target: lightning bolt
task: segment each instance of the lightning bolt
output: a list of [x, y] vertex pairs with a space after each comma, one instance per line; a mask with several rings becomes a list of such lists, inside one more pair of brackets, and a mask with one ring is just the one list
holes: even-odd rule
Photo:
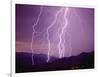
[[[63, 24], [65, 25], [60, 25], [61, 27], [60, 26], [61, 30], [60, 28], [58, 34], [59, 40], [58, 44], [59, 58], [60, 58], [64, 57], [65, 51], [65, 45], [64, 47], [65, 41], [65, 34], [68, 24], [67, 14], [69, 10], [68, 8], [60, 8], [62, 9], [58, 10], [56, 14], [53, 22], [48, 26], [47, 30], [47, 34], [48, 48], [47, 61], [48, 63], [50, 59], [51, 45], [50, 41], [49, 37], [50, 39], [49, 32], [49, 31], [54, 25], [58, 20], [57, 17], [58, 17], [60, 13], [64, 13], [63, 17], [64, 23]], [[69, 37], [68, 41], [70, 52], [72, 51], [71, 42], [70, 43], [71, 39], [69, 38], [71, 38], [69, 33], [67, 32]], [[62, 23], [62, 22], [61, 21], [61, 23]]]
[[65, 47], [64, 48], [65, 39], [62, 38], [64, 38], [64, 34], [68, 25], [67, 17], [65, 16], [67, 16], [68, 8], [66, 8], [64, 14], [64, 19], [65, 23], [63, 27], [62, 25], [62, 29], [59, 35], [59, 40], [60, 38], [58, 46], [59, 52], [59, 58], [60, 58], [64, 57]]
[[36, 32], [35, 27], [38, 23], [40, 19], [40, 17], [42, 13], [43, 7], [40, 7], [40, 11], [37, 19], [35, 23], [32, 27], [32, 31], [33, 29], [32, 34], [31, 45], [32, 57], [32, 66], [34, 64], [34, 60], [33, 55], [34, 57], [33, 51], [34, 53], [33, 44], [34, 40], [33, 42], [34, 34]]
[[[51, 22], [51, 24], [47, 27], [46, 32], [47, 37], [46, 37], [48, 44], [47, 58], [47, 60], [45, 61], [49, 62], [50, 58], [50, 53], [52, 48], [51, 47], [50, 34], [49, 33], [53, 26], [55, 26], [56, 23], [59, 22], [57, 18], [61, 15], [59, 14], [63, 14], [63, 16], [64, 24], [61, 20], [62, 25], [59, 25], [61, 26], [57, 29], [59, 29], [58, 36], [59, 41], [58, 44], [58, 50], [59, 56], [58, 54], [59, 58], [60, 58], [64, 57], [65, 51], [65, 34], [68, 24], [67, 14], [69, 10], [68, 8], [61, 8], [56, 12], [53, 22]], [[40, 19], [41, 13], [42, 15], [43, 7], [40, 7], [40, 11], [37, 19], [35, 23], [32, 27], [33, 31], [32, 32], [31, 48], [32, 54], [32, 66], [34, 64], [34, 60], [33, 56], [34, 56], [33, 52], [34, 52], [33, 44], [34, 40], [33, 42], [34, 34], [35, 32], [36, 34], [36, 32], [35, 28], [38, 23]], [[71, 42], [70, 43], [70, 39], [69, 37], [68, 42], [70, 49], [70, 51], [72, 51]], [[67, 33], [70, 35], [68, 32]]]
[[56, 14], [54, 20], [47, 28], [47, 36], [48, 46], [48, 50], [47, 59], [47, 63], [50, 59], [50, 57], [51, 45], [49, 37], [50, 37], [49, 34], [49, 30], [53, 27], [57, 20], [57, 16], [63, 11], [63, 8], [61, 8]]
[[[63, 30], [67, 32], [66, 33], [68, 37], [67, 40], [69, 47], [69, 56], [73, 55], [70, 53], [72, 53], [72, 49], [71, 40], [71, 36], [70, 32], [66, 31], [67, 29], [68, 25], [68, 21], [67, 16], [66, 18], [68, 11], [69, 13], [69, 9], [67, 8], [66, 7], [64, 17], [65, 23], [65, 27], [67, 27]], [[64, 53], [63, 51], [63, 56], [61, 57], [64, 57]], [[65, 43], [64, 41], [63, 45], [64, 47], [64, 43]], [[64, 34], [64, 33], [63, 32], [63, 34]], [[64, 36], [64, 38], [65, 38], [65, 37]], [[65, 42], [65, 39], [64, 40]]]

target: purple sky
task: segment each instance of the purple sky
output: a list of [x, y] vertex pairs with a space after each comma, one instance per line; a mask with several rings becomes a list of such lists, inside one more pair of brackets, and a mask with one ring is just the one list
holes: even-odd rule
[[[35, 23], [37, 19], [40, 12], [40, 7], [43, 7], [42, 13], [40, 17], [40, 19], [38, 23], [35, 27], [36, 32], [33, 39], [34, 40], [33, 47], [35, 53], [42, 53], [47, 54], [48, 47], [47, 36], [46, 31], [48, 27], [54, 20], [56, 14], [59, 9], [63, 8], [64, 7], [47, 6], [31, 5], [16, 4], [16, 51], [19, 52], [31, 52], [31, 46], [30, 48], [32, 38], [32, 34], [33, 30], [32, 27]], [[69, 54], [74, 55], [81, 54], [79, 53], [86, 52], [90, 52], [94, 50], [94, 9], [92, 8], [80, 8], [68, 7], [68, 9], [69, 9], [66, 17], [67, 19], [68, 24], [65, 32], [65, 36], [63, 38], [65, 41], [64, 45], [65, 47], [65, 56], [69, 56]], [[51, 55], [55, 55], [57, 56], [58, 49], [57, 47], [59, 40], [59, 36], [57, 36], [57, 31], [60, 30], [65, 22], [63, 17], [63, 13], [59, 14], [57, 21], [53, 26], [51, 30], [50, 28], [50, 33], [51, 51]], [[72, 51], [69, 49], [72, 48]]]

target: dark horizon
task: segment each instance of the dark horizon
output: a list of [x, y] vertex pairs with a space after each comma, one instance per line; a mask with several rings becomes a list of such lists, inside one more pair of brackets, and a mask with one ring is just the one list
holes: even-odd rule
[[55, 71], [68, 70], [72, 70], [87, 69], [93, 69], [94, 67], [94, 51], [87, 53], [84, 52], [76, 56], [66, 57], [59, 59], [51, 56], [50, 59], [50, 60], [47, 64], [46, 59], [47, 58], [46, 55], [40, 54], [34, 54], [34, 64], [32, 64], [32, 59], [31, 61], [32, 56], [31, 53], [21, 52], [16, 52], [16, 66], [15, 64], [16, 68], [16, 73], [21, 73], [36, 72], [40, 72], [51, 71]]

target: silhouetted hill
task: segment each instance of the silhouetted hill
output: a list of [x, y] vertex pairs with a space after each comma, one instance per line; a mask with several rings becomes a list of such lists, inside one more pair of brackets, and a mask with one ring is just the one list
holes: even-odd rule
[[81, 69], [94, 68], [94, 52], [86, 53], [82, 53], [79, 55], [78, 56], [66, 57], [59, 59], [56, 58], [51, 56], [51, 59], [49, 63], [46, 63], [47, 56], [43, 54], [34, 54], [33, 59], [34, 57], [34, 63], [36, 64], [32, 65], [32, 54], [30, 53], [26, 53], [16, 52], [16, 73], [27, 72], [32, 72], [47, 71], [62, 70], [66, 70], [77, 69]]

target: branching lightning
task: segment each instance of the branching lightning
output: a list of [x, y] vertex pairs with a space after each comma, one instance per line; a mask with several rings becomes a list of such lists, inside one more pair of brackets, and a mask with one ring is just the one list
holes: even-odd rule
[[42, 13], [43, 7], [40, 7], [40, 11], [37, 19], [36, 22], [32, 27], [33, 30], [32, 33], [31, 45], [32, 57], [32, 66], [34, 64], [33, 53], [34, 51], [33, 46], [33, 42], [34, 34], [36, 31], [35, 32], [35, 27], [38, 23], [40, 19], [40, 17]]
[[67, 24], [68, 24], [66, 16], [67, 16], [68, 8], [66, 8], [64, 14], [64, 19], [65, 23], [63, 27], [62, 25], [62, 29], [59, 35], [59, 40], [60, 38], [58, 46], [59, 52], [59, 58], [65, 57], [64, 56], [65, 49], [64, 44], [64, 38], [63, 40], [64, 36], [63, 38], [64, 34], [65, 30], [66, 32]]
[[[68, 26], [68, 21], [67, 14], [69, 10], [68, 8], [60, 8], [56, 13], [53, 21], [52, 21], [50, 25], [48, 25], [47, 29], [46, 27], [46, 32], [47, 38], [46, 36], [47, 42], [48, 49], [47, 47], [48, 51], [47, 49], [47, 58], [46, 62], [49, 62], [50, 60], [50, 54], [52, 51], [51, 42], [50, 37], [53, 37], [51, 36], [50, 35], [50, 31], [55, 25], [55, 24], [59, 22], [58, 19], [59, 20], [58, 16], [59, 18], [61, 14], [62, 16], [60, 17], [64, 18], [60, 21], [61, 24], [58, 24], [61, 26], [57, 28], [59, 29], [56, 30], [59, 30], [57, 34], [58, 38], [58, 45], [57, 46], [58, 50], [57, 54], [58, 52], [58, 57], [61, 58], [65, 56], [64, 53], [65, 55], [65, 49], [66, 51], [65, 46], [65, 41], [66, 43], [65, 38], [66, 40], [65, 35], [67, 31], [66, 30]], [[32, 34], [31, 44], [32, 56], [32, 64], [34, 64], [34, 60], [33, 58], [34, 54], [33, 56], [34, 49], [33, 46], [34, 38], [33, 40], [34, 36], [34, 33], [36, 33], [35, 27], [37, 26], [35, 25], [38, 25], [40, 18], [41, 15], [43, 10], [43, 7], [40, 7], [40, 11], [37, 19], [35, 23], [32, 27], [32, 31], [33, 29]], [[69, 37], [68, 42], [70, 49], [70, 51], [72, 51], [71, 42], [70, 44], [70, 39]], [[70, 36], [69, 32], [68, 35], [69, 36]]]
[[48, 46], [48, 50], [47, 59], [47, 63], [50, 59], [50, 55], [51, 47], [50, 39], [48, 38], [50, 38], [49, 34], [49, 30], [53, 27], [51, 26], [55, 26], [53, 25], [55, 24], [57, 20], [57, 16], [63, 11], [63, 8], [61, 8], [56, 14], [53, 22], [48, 26], [47, 31], [47, 36]]
[[[65, 41], [66, 40], [62, 38], [66, 38], [64, 37], [66, 29], [68, 25], [67, 17], [66, 17], [68, 12], [68, 8], [62, 8], [59, 10], [58, 11], [55, 16], [54, 21], [48, 26], [47, 30], [47, 34], [48, 48], [48, 54], [46, 55], [48, 55], [47, 59], [47, 63], [50, 59], [51, 45], [50, 41], [49, 37], [50, 38], [49, 34], [49, 30], [53, 27], [56, 22], [57, 24], [57, 19], [58, 21], [57, 17], [58, 17], [60, 13], [64, 13], [63, 18], [65, 22], [61, 29], [60, 30], [59, 34], [58, 32], [59, 41], [58, 46], [59, 54], [59, 58], [60, 58], [64, 57], [65, 49], [65, 45], [64, 47]], [[71, 49], [71, 44], [69, 44], [70, 46]], [[70, 41], [70, 40], [69, 39], [69, 41]]]

